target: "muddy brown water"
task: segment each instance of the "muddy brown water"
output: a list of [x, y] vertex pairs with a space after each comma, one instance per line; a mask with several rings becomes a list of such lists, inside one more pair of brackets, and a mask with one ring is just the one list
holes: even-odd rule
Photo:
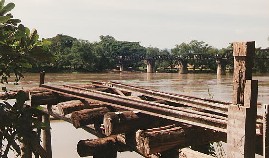
[[[157, 90], [162, 91], [194, 96], [205, 98], [212, 98], [216, 100], [227, 101], [231, 101], [232, 95], [232, 74], [227, 74], [222, 76], [218, 76], [215, 74], [188, 74], [166, 73], [154, 73], [150, 74], [144, 73], [130, 73], [125, 73], [47, 73], [45, 77], [45, 82], [48, 84], [66, 84], [77, 83], [86, 84], [93, 80], [110, 80]], [[75, 129], [71, 124], [60, 121], [53, 121], [51, 125], [52, 127], [52, 142], [53, 158], [80, 158], [76, 152], [76, 145], [79, 140], [84, 139], [90, 139], [95, 137], [81, 129]], [[254, 75], [252, 78], [259, 81], [259, 89], [258, 102], [265, 104], [269, 104], [269, 74], [264, 74], [260, 75]], [[24, 89], [29, 87], [38, 86], [39, 82], [39, 74], [25, 74], [25, 78], [21, 80], [19, 85], [16, 86], [11, 83], [5, 86], [9, 89]], [[141, 156], [134, 152], [126, 152], [124, 153], [119, 153], [118, 158], [140, 158]]]

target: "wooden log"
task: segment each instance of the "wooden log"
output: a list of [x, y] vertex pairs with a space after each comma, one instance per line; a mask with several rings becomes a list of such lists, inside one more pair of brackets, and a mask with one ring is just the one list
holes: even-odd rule
[[30, 94], [31, 105], [33, 106], [44, 105], [51, 104], [51, 105], [59, 103], [58, 102], [58, 94], [51, 91], [45, 90], [47, 91], [31, 91]]
[[156, 127], [164, 124], [166, 120], [162, 119], [162, 120], [158, 118], [135, 111], [123, 111], [121, 112], [110, 112], [105, 114], [104, 118], [103, 123], [105, 134], [105, 135], [109, 136], [110, 135], [118, 134], [122, 133], [126, 133], [138, 130], [139, 129], [143, 129]]
[[101, 108], [87, 109], [86, 109], [78, 111], [73, 112], [71, 116], [71, 120], [74, 127], [77, 128], [90, 124], [99, 123], [101, 123], [103, 120], [104, 115], [108, 112], [109, 112], [109, 109], [105, 107], [99, 107]]
[[[152, 130], [138, 130], [136, 133], [136, 140], [138, 151], [142, 153], [144, 155], [149, 156], [150, 154], [159, 153], [175, 148], [180, 148], [190, 146], [195, 144], [196, 145], [200, 145], [215, 141], [225, 140], [227, 136], [223, 133], [205, 129], [188, 125], [183, 125], [179, 126], [173, 125], [168, 125], [170, 126], [161, 127], [158, 131], [157, 127]], [[197, 139], [197, 136], [199, 136], [199, 139]]]
[[77, 100], [69, 100], [71, 101], [62, 102], [57, 104], [57, 107], [59, 111], [62, 115], [66, 115], [72, 113], [72, 112], [81, 110], [86, 109], [91, 109], [101, 107], [105, 107], [105, 106], [101, 104], [88, 102], [84, 100], [85, 101]]
[[117, 141], [115, 136], [113, 136], [109, 137], [96, 139], [86, 140], [80, 140], [77, 145], [77, 152], [80, 156], [81, 157], [92, 156], [98, 158], [116, 158], [117, 156], [117, 145], [116, 147]]

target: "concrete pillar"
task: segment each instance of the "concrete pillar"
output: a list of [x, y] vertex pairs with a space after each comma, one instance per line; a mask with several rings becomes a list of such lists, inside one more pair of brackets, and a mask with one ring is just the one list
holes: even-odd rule
[[122, 72], [124, 71], [124, 67], [123, 64], [120, 64], [119, 67], [119, 71]]
[[255, 158], [256, 130], [257, 105], [258, 85], [258, 80], [252, 80], [253, 56], [255, 52], [255, 42], [237, 42], [233, 44], [234, 66], [233, 89], [233, 104], [229, 105], [228, 110], [227, 135], [227, 158]]
[[217, 67], [217, 75], [225, 75], [226, 74], [225, 69], [226, 65], [225, 67], [224, 61], [220, 58], [218, 59], [216, 59]]
[[187, 74], [188, 73], [187, 62], [187, 61], [180, 60], [182, 61], [179, 62], [180, 66], [179, 73], [182, 74]]
[[155, 69], [155, 60], [146, 60], [147, 68], [147, 73], [153, 73]]

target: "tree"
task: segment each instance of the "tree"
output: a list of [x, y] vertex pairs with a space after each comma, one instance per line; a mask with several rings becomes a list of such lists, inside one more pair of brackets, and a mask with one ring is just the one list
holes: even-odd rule
[[173, 55], [178, 57], [181, 61], [188, 61], [189, 64], [193, 66], [193, 70], [194, 70], [199, 67], [201, 70], [206, 67], [209, 67], [209, 64], [213, 64], [211, 63], [215, 62], [214, 55], [215, 57], [214, 53], [216, 53], [216, 49], [213, 48], [204, 42], [202, 41], [193, 40], [189, 43], [183, 43], [179, 45], [176, 45], [176, 47], [172, 49], [172, 53]]
[[[0, 0], [0, 74], [2, 83], [7, 82], [12, 73], [14, 73], [16, 83], [23, 76], [22, 73], [23, 69], [33, 64], [48, 58], [49, 57], [44, 48], [43, 41], [38, 40], [39, 37], [36, 30], [31, 32], [28, 28], [21, 24], [19, 24], [20, 20], [14, 18], [9, 12], [15, 7], [15, 3], [8, 3], [6, 6], [4, 0]], [[37, 131], [43, 128], [42, 123], [37, 118], [37, 109], [25, 105], [26, 95], [24, 92], [19, 92], [16, 96], [16, 102], [13, 106], [6, 102], [0, 103], [0, 157], [7, 158], [10, 151], [14, 151], [18, 156], [27, 157], [21, 154], [30, 148], [34, 148], [36, 144], [39, 144], [40, 139]], [[25, 146], [21, 148], [21, 143]], [[33, 150], [36, 154], [37, 151]]]
[[28, 28], [21, 24], [19, 19], [14, 19], [12, 14], [8, 13], [15, 7], [15, 3], [9, 3], [6, 5], [4, 5], [5, 1], [1, 0], [0, 3], [0, 74], [2, 83], [6, 82], [7, 84], [8, 80], [12, 73], [16, 74], [15, 75], [15, 82], [18, 82], [23, 75], [22, 74], [23, 69], [30, 67], [35, 64], [41, 61], [48, 60], [50, 56], [47, 52], [43, 44], [43, 41], [38, 40], [39, 36], [36, 30], [30, 32], [29, 28]]

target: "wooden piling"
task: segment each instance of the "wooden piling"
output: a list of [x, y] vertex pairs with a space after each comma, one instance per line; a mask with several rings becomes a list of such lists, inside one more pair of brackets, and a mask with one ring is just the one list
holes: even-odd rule
[[47, 158], [52, 158], [52, 153], [51, 138], [51, 133], [50, 129], [51, 131], [50, 124], [50, 116], [47, 114], [43, 114], [43, 122], [46, 126], [46, 128], [42, 131], [43, 133], [43, 147], [47, 154]]
[[269, 105], [265, 105], [264, 108], [264, 116], [263, 121], [264, 119], [263, 124], [263, 157], [265, 158], [269, 157]]
[[41, 71], [43, 72], [40, 72], [40, 82], [39, 86], [40, 86], [45, 83], [45, 71]]
[[234, 65], [234, 70], [233, 93], [233, 104], [228, 107], [227, 139], [227, 157], [230, 158], [255, 158], [255, 148], [256, 128], [257, 106], [258, 82], [253, 80], [252, 81], [252, 76], [253, 58], [255, 51], [255, 42], [237, 42], [233, 43]]

